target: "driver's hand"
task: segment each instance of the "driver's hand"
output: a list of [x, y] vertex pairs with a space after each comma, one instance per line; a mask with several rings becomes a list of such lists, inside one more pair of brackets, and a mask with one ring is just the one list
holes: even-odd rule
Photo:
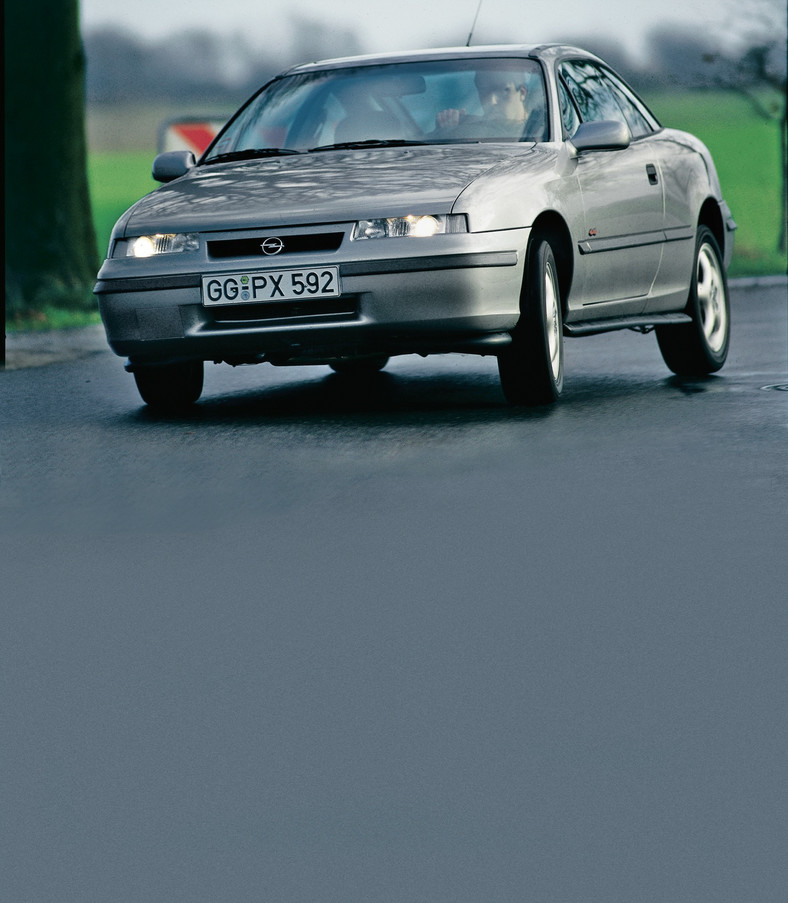
[[457, 127], [462, 119], [466, 114], [466, 110], [447, 109], [438, 112], [436, 118], [437, 126], [442, 129], [449, 129]]

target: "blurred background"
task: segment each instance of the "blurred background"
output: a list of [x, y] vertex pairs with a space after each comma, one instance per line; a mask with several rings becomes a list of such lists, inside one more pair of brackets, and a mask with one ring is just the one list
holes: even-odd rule
[[401, 0], [396, 4], [372, 4], [348, 0], [293, 0], [280, 6], [248, 0], [179, 0], [163, 5], [153, 0], [118, 5], [110, 0], [81, 0], [81, 26], [86, 56], [87, 125], [90, 181], [100, 253], [104, 251], [113, 221], [133, 200], [155, 187], [149, 176], [151, 157], [165, 146], [165, 126], [174, 120], [195, 118], [216, 125], [271, 76], [290, 65], [310, 60], [380, 51], [464, 45], [473, 29], [472, 44], [557, 41], [577, 44], [599, 54], [634, 86], [664, 125], [691, 130], [709, 145], [718, 167], [725, 195], [740, 226], [732, 276], [785, 272], [784, 154], [786, 62], [786, 12], [783, 0], [703, 0], [689, 4], [673, 0], [656, 5], [632, 4], [625, 0], [523, 4], [517, 0]]

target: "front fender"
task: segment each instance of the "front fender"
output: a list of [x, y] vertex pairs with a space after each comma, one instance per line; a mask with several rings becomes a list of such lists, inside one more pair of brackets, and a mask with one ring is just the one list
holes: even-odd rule
[[573, 235], [582, 234], [584, 216], [579, 183], [576, 175], [577, 161], [564, 144], [537, 144], [527, 158], [519, 157], [480, 176], [463, 190], [453, 205], [452, 212], [466, 214], [471, 232], [496, 231], [531, 227], [538, 217], [547, 211], [555, 212], [564, 219]]

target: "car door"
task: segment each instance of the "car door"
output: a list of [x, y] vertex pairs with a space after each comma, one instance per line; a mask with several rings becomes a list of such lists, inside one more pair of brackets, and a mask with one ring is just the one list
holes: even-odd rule
[[562, 105], [571, 102], [579, 115], [578, 122], [613, 120], [624, 122], [630, 129], [632, 140], [627, 149], [587, 151], [577, 157], [576, 173], [582, 197], [585, 233], [576, 237], [576, 275], [579, 291], [572, 292], [579, 309], [570, 311], [571, 318], [581, 320], [637, 313], [643, 309], [659, 268], [664, 241], [664, 201], [658, 151], [650, 139], [655, 127], [634, 104], [628, 104], [626, 94], [602, 68], [591, 61], [565, 61], [560, 68], [561, 91], [569, 92]]

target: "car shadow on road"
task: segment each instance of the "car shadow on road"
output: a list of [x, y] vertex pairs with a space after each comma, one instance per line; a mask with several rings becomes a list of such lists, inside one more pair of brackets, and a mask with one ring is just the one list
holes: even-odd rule
[[540, 420], [552, 415], [556, 407], [514, 408], [508, 405], [501, 391], [496, 374], [475, 372], [438, 372], [419, 374], [382, 372], [362, 377], [334, 374], [263, 386], [218, 394], [206, 393], [196, 405], [181, 413], [160, 413], [144, 407], [135, 412], [135, 418], [148, 422], [241, 423], [279, 423], [332, 422], [337, 424], [364, 421], [397, 424], [426, 420], [432, 423], [510, 421], [514, 418]]
[[512, 407], [505, 401], [495, 372], [476, 369], [379, 372], [361, 377], [330, 373], [294, 380], [291, 374], [282, 382], [211, 394], [210, 388], [197, 404], [181, 413], [157, 412], [142, 406], [130, 416], [139, 422], [238, 425], [284, 425], [300, 424], [406, 426], [419, 423], [439, 426], [543, 421], [554, 416], [572, 417], [589, 412], [601, 419], [609, 409], [632, 405], [659, 405], [669, 399], [690, 398], [725, 387], [725, 379], [717, 376], [693, 379], [629, 373], [576, 373], [568, 380], [562, 400], [556, 405], [531, 408]]

